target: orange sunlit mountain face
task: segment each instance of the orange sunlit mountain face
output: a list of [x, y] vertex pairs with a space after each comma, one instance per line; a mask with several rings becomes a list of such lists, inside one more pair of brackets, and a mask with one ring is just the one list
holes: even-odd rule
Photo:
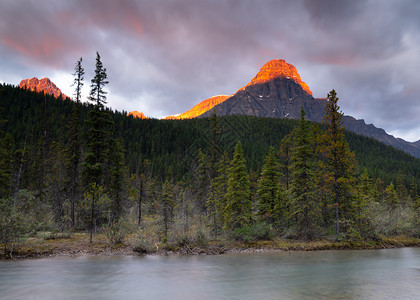
[[48, 78], [47, 77], [40, 79], [39, 79], [35, 77], [34, 78], [22, 80], [19, 85], [20, 88], [25, 88], [31, 91], [39, 92], [43, 92], [46, 94], [54, 96], [56, 98], [60, 98], [64, 99], [69, 98], [64, 94], [63, 94], [59, 88]]
[[264, 65], [253, 79], [244, 88], [251, 85], [260, 84], [264, 83], [276, 78], [287, 78], [293, 80], [303, 88], [308, 94], [312, 96], [312, 92], [309, 88], [307, 84], [301, 80], [301, 78], [296, 69], [293, 65], [286, 63], [285, 60], [280, 59], [276, 59], [268, 62]]
[[133, 112], [130, 112], [126, 115], [128, 116], [132, 116], [134, 118], [143, 119], [147, 119], [147, 117], [141, 112], [135, 111], [131, 111]]
[[170, 116], [165, 119], [189, 119], [197, 117], [209, 110], [213, 108], [215, 106], [223, 102], [232, 96], [230, 95], [219, 95], [207, 99], [201, 102], [189, 110], [177, 116]]

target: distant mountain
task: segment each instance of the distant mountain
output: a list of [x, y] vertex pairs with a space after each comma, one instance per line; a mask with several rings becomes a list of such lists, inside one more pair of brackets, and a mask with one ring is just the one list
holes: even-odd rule
[[165, 119], [189, 119], [197, 117], [213, 108], [215, 106], [232, 96], [224, 95], [218, 95], [212, 97], [205, 100], [204, 100], [189, 110], [179, 115], [166, 117]]
[[[314, 98], [308, 86], [301, 79], [294, 66], [287, 63], [283, 60], [272, 60], [265, 64], [251, 82], [231, 97], [217, 105], [212, 109], [200, 115], [200, 117], [209, 117], [214, 110], [218, 116], [233, 115], [245, 115], [276, 118], [282, 118], [299, 119], [301, 107], [303, 107], [309, 120], [316, 122], [321, 122], [325, 113], [324, 107], [326, 103], [327, 99], [323, 98]], [[408, 142], [388, 134], [382, 129], [378, 128], [373, 125], [368, 125], [362, 120], [357, 120], [350, 116], [343, 116], [343, 122], [346, 129], [365, 136], [371, 137], [394, 147], [405, 151], [416, 157], [420, 158], [420, 149], [419, 142], [413, 143]]]
[[142, 119], [147, 119], [147, 117], [141, 112], [135, 111], [131, 111], [133, 112], [130, 112], [126, 115], [129, 116], [133, 116], [133, 118]]
[[21, 88], [25, 88], [31, 91], [40, 92], [45, 92], [45, 94], [51, 95], [55, 97], [56, 98], [60, 98], [64, 99], [69, 98], [64, 94], [63, 94], [59, 88], [48, 78], [47, 77], [40, 79], [34, 77], [30, 79], [25, 79], [20, 82], [19, 87]]

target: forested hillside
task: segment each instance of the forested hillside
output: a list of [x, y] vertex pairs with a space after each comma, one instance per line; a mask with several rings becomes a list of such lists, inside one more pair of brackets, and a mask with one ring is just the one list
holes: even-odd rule
[[[150, 119], [135, 119], [126, 116], [126, 112], [112, 111], [111, 115], [116, 125], [116, 134], [123, 138], [125, 151], [126, 163], [131, 173], [136, 172], [146, 158], [152, 163], [152, 174], [164, 180], [169, 171], [178, 178], [188, 177], [190, 168], [198, 158], [198, 149], [205, 151], [211, 144], [211, 119], [164, 120]], [[69, 139], [67, 127], [70, 121], [72, 108], [75, 104], [80, 106], [81, 117], [80, 121], [82, 133], [86, 133], [85, 121], [89, 110], [93, 106], [86, 104], [77, 104], [68, 100], [62, 101], [50, 96], [27, 91], [8, 85], [1, 85], [0, 90], [0, 118], [7, 121], [1, 125], [3, 135], [9, 132], [13, 139], [15, 149], [37, 145], [42, 137], [48, 145], [54, 142], [66, 143]], [[232, 152], [237, 139], [242, 141], [248, 169], [258, 173], [261, 169], [264, 157], [271, 145], [277, 150], [285, 135], [291, 132], [298, 124], [298, 120], [251, 117], [243, 116], [219, 117], [221, 132], [220, 152], [227, 150]], [[370, 177], [380, 177], [388, 183], [396, 182], [399, 170], [404, 174], [405, 184], [409, 185], [413, 175], [420, 183], [420, 160], [375, 140], [346, 131], [345, 135], [351, 149], [355, 152], [360, 169], [366, 167]]]
[[[1, 196], [3, 209], [3, 226], [27, 232], [12, 218], [23, 214], [31, 224], [31, 231], [49, 228], [95, 230], [102, 227], [110, 228], [121, 221], [136, 218], [140, 224], [144, 215], [154, 216], [159, 227], [159, 238], [165, 242], [176, 224], [188, 224], [189, 216], [200, 216], [200, 224], [215, 237], [235, 229], [234, 238], [244, 238], [243, 229], [254, 224], [262, 231], [308, 239], [330, 232], [334, 226], [341, 224], [341, 232], [358, 237], [368, 238], [367, 233], [375, 227], [379, 233], [393, 233], [415, 229], [414, 214], [419, 204], [420, 160], [374, 140], [348, 132], [344, 132], [345, 141], [341, 140], [339, 131], [334, 144], [327, 124], [317, 126], [304, 120], [277, 119], [239, 116], [178, 120], [135, 119], [124, 112], [112, 111], [99, 104], [84, 104], [56, 98], [7, 85], [0, 85], [1, 153]], [[342, 178], [329, 178], [329, 151], [334, 151], [333, 144], [342, 156]], [[392, 218], [408, 217], [407, 226], [379, 224], [386, 212]], [[335, 182], [336, 189], [342, 185], [342, 190], [330, 191], [326, 188]], [[332, 195], [342, 198], [331, 201]], [[339, 209], [341, 218], [335, 220]], [[402, 208], [400, 215], [394, 210]]]

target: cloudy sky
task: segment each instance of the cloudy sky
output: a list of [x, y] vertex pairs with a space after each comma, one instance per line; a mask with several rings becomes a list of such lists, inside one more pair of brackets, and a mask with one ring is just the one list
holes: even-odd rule
[[420, 0], [293, 0], [152, 0], [0, 0], [0, 82], [18, 85], [22, 78], [49, 77], [66, 95], [73, 95], [72, 82], [75, 62], [82, 56], [86, 72], [85, 95], [94, 72], [96, 51], [100, 53], [109, 78], [108, 93], [108, 105], [115, 109], [127, 111], [137, 110], [156, 118], [184, 112], [202, 100], [218, 94], [232, 94], [249, 82], [268, 60], [280, 58], [295, 66], [316, 97], [324, 97], [334, 87], [340, 99], [339, 103], [343, 112], [385, 129], [389, 133], [413, 142], [420, 139]]

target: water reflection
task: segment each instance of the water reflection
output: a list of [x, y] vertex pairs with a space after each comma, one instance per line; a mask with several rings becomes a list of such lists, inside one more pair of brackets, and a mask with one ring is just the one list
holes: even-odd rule
[[420, 294], [420, 248], [404, 248], [386, 250], [364, 251], [285, 252], [269, 254], [241, 254], [217, 256], [205, 256], [183, 257], [177, 256], [115, 257], [95, 257], [61, 258], [0, 262], [0, 299], [417, 299]]

